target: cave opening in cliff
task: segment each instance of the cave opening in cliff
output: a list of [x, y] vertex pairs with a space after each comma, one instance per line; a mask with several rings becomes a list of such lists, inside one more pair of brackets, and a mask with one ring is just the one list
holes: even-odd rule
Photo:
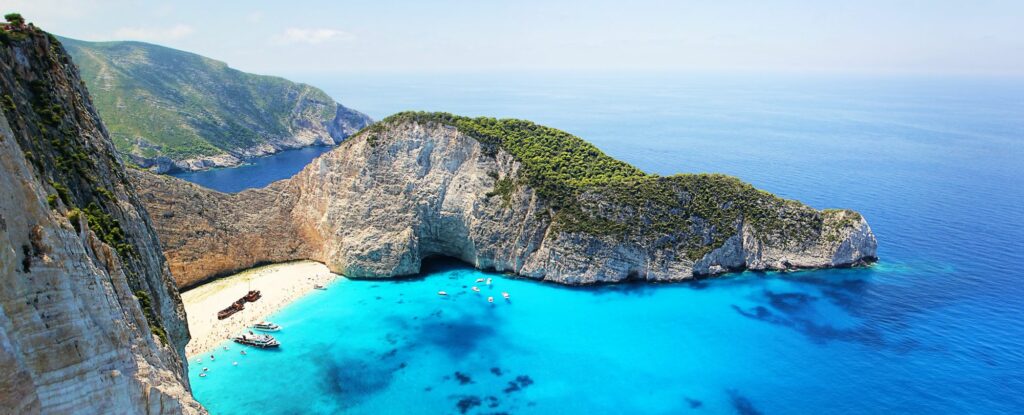
[[421, 262], [420, 274], [423, 275], [461, 269], [473, 269], [474, 265], [458, 258], [441, 254], [432, 254], [423, 258]]

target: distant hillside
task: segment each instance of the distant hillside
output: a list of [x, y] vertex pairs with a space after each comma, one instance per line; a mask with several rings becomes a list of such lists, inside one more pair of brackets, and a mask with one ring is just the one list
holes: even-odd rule
[[160, 172], [178, 169], [191, 170], [237, 165], [248, 158], [311, 145], [332, 145], [373, 122], [368, 116], [340, 105], [322, 91], [309, 85], [294, 83], [282, 78], [249, 74], [228, 67], [225, 63], [187, 52], [140, 42], [89, 42], [65, 38], [59, 38], [78, 66], [95, 104], [118, 150], [138, 165]]

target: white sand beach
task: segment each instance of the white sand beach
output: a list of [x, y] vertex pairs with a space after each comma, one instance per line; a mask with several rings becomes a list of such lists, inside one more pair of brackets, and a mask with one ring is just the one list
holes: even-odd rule
[[[315, 284], [327, 284], [340, 276], [331, 273], [325, 265], [311, 261], [298, 261], [253, 268], [230, 276], [212, 281], [182, 293], [181, 297], [186, 311], [191, 340], [186, 347], [186, 355], [190, 358], [210, 351], [226, 339], [243, 332], [252, 324], [262, 320], [314, 289]], [[216, 314], [251, 290], [261, 290], [262, 298], [253, 303], [246, 303], [245, 309], [224, 320], [218, 320]]]

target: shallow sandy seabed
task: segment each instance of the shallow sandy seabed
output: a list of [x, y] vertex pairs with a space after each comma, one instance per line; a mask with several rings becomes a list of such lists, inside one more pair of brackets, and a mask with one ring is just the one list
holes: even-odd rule
[[[180, 294], [186, 310], [191, 339], [186, 348], [186, 354], [189, 358], [212, 350], [225, 340], [247, 330], [249, 326], [264, 319], [312, 290], [316, 284], [327, 284], [340, 276], [331, 273], [325, 265], [311, 261], [297, 261], [254, 268], [198, 286]], [[262, 298], [254, 303], [246, 303], [245, 309], [224, 320], [218, 320], [216, 314], [251, 290], [261, 290]]]

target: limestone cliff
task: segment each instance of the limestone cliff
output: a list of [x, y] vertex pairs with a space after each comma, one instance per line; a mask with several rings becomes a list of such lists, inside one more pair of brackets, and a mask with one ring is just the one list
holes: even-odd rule
[[214, 275], [266, 262], [305, 258], [324, 262], [334, 271], [353, 277], [372, 278], [416, 274], [424, 258], [434, 255], [453, 256], [476, 266], [564, 284], [583, 284], [629, 280], [672, 281], [744, 269], [765, 270], [853, 266], [875, 259], [876, 241], [866, 221], [856, 212], [845, 210], [818, 210], [762, 192], [736, 179], [720, 175], [652, 176], [607, 156], [580, 139], [560, 131], [517, 120], [472, 119], [445, 114], [403, 113], [381, 121], [315, 160], [294, 178], [230, 196], [174, 179], [141, 172], [133, 173], [167, 250], [166, 254], [180, 286], [188, 286]]
[[0, 211], [0, 412], [22, 414], [47, 413], [90, 414], [137, 413], [172, 414], [206, 412], [191, 398], [182, 352], [189, 339], [183, 308], [150, 221], [79, 78], [76, 69], [56, 39], [31, 26], [15, 24], [0, 30]]

